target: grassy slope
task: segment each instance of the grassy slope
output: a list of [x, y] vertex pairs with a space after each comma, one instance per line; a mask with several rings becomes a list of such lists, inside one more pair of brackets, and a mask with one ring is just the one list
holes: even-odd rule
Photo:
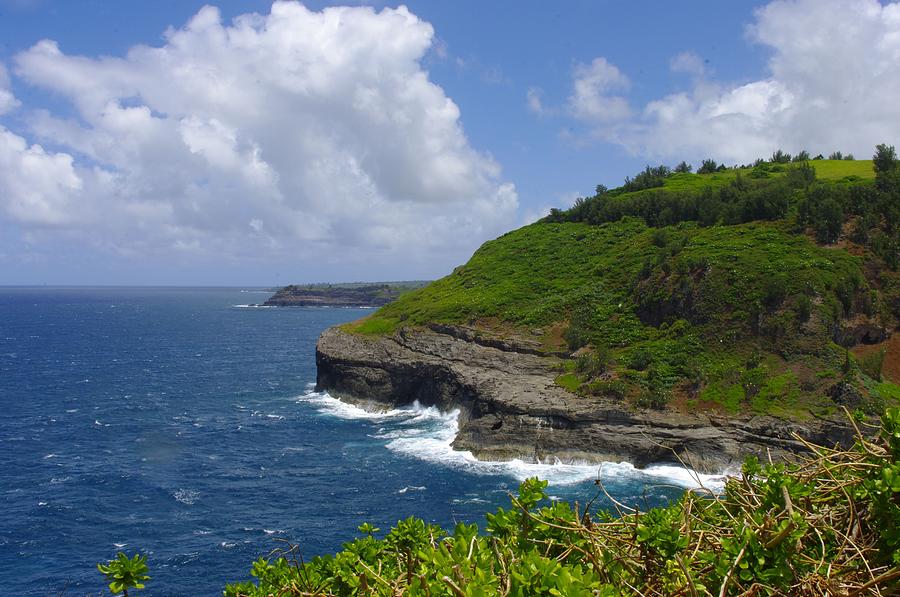
[[[368, 318], [346, 328], [361, 333], [388, 333], [400, 326], [440, 322], [481, 326], [503, 334], [534, 333], [550, 348], [561, 348], [561, 331], [568, 325], [582, 326], [609, 366], [603, 378], [574, 372], [574, 362], [561, 364], [560, 385], [584, 394], [619, 396], [639, 405], [667, 403], [679, 409], [709, 408], [732, 413], [745, 410], [798, 418], [835, 411], [834, 404], [823, 395], [840, 378], [845, 352], [831, 342], [830, 322], [839, 309], [838, 288], [864, 283], [863, 260], [842, 249], [818, 246], [805, 235], [793, 233], [787, 222], [761, 222], [704, 228], [688, 222], [662, 229], [648, 228], [642, 220], [629, 218], [603, 225], [538, 223], [515, 230], [483, 245], [468, 262], [443, 279], [405, 295]], [[872, 177], [871, 161], [815, 161], [819, 178]], [[734, 172], [707, 175], [674, 175], [666, 182], [675, 188], [729, 182]], [[874, 410], [897, 397], [897, 385], [867, 381], [869, 407]], [[798, 313], [801, 295], [811, 297], [812, 313], [807, 322]], [[774, 304], [765, 292], [775, 279], [780, 295]], [[665, 313], [662, 323], [647, 315]], [[759, 321], [759, 329], [749, 329], [748, 321]]]

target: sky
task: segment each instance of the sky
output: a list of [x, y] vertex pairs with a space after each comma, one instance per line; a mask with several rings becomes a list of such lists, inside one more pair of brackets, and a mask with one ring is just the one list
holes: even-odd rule
[[698, 163], [705, 158], [738, 165], [779, 150], [829, 154], [837, 150], [867, 158], [879, 142], [900, 145], [900, 4], [870, 0], [777, 0], [770, 2], [478, 1], [382, 3], [156, 0], [0, 0], [0, 285], [206, 285], [273, 286], [291, 283], [435, 279], [465, 261], [480, 244], [592, 193], [598, 183], [612, 188], [648, 164]]

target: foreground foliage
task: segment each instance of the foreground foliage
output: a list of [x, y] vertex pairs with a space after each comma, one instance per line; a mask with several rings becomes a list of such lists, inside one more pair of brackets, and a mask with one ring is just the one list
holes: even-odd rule
[[108, 561], [106, 564], [98, 563], [97, 568], [104, 575], [109, 586], [110, 591], [114, 594], [122, 593], [124, 597], [128, 597], [130, 589], [144, 589], [146, 581], [151, 580], [148, 575], [147, 556], [136, 554], [130, 559], [124, 552], [119, 552], [116, 559]]
[[810, 446], [811, 454], [794, 465], [745, 463], [740, 477], [730, 479], [720, 497], [701, 491], [689, 492], [670, 506], [639, 513], [618, 503], [616, 515], [564, 503], [547, 504], [546, 481], [526, 480], [509, 508], [488, 515], [485, 535], [474, 525], [458, 524], [451, 534], [414, 517], [402, 521], [381, 539], [375, 537], [379, 530], [366, 523], [359, 528], [365, 536], [346, 544], [340, 553], [303, 563], [294, 548], [275, 560], [258, 559], [251, 573], [258, 581], [228, 585], [226, 597], [329, 595], [514, 596], [539, 595], [569, 596], [660, 595], [886, 595], [900, 589], [900, 409], [891, 409], [883, 416], [880, 435], [866, 441], [861, 434], [853, 449], [846, 451]]

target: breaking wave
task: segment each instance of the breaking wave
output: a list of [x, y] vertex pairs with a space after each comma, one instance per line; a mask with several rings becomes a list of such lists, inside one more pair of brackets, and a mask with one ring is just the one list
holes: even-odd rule
[[444, 413], [435, 407], [426, 407], [416, 403], [403, 407], [381, 410], [368, 410], [332, 397], [326, 392], [317, 392], [310, 388], [298, 401], [314, 407], [320, 414], [347, 420], [366, 421], [376, 427], [373, 437], [382, 440], [388, 450], [439, 465], [463, 470], [478, 475], [510, 476], [519, 481], [536, 476], [547, 481], [552, 485], [573, 485], [599, 479], [604, 482], [625, 480], [645, 484], [668, 484], [690, 489], [702, 487], [719, 493], [724, 487], [726, 475], [706, 475], [676, 465], [661, 464], [639, 469], [627, 462], [579, 463], [565, 463], [555, 459], [550, 462], [529, 462], [519, 459], [507, 461], [486, 461], [477, 459], [471, 452], [452, 449], [452, 443], [459, 431], [459, 409]]

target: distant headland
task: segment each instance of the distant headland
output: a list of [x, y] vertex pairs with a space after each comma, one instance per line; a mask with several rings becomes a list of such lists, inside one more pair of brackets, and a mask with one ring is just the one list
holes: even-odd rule
[[331, 307], [381, 307], [391, 302], [404, 293], [425, 286], [429, 281], [399, 281], [395, 282], [288, 285], [276, 291], [274, 295], [264, 302], [264, 306], [297, 306], [306, 307], [310, 306]]

